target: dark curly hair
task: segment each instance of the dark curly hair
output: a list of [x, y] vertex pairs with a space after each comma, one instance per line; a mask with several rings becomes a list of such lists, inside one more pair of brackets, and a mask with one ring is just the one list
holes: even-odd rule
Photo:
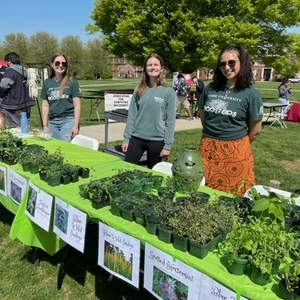
[[238, 43], [231, 43], [224, 46], [221, 51], [218, 57], [217, 65], [214, 71], [213, 80], [215, 89], [218, 90], [222, 89], [226, 83], [226, 78], [218, 66], [220, 62], [220, 58], [223, 53], [227, 51], [235, 51], [240, 61], [240, 70], [237, 76], [237, 79], [235, 85], [235, 89], [242, 90], [248, 87], [253, 84], [254, 80], [254, 76], [252, 70], [252, 63], [247, 52], [243, 46]]

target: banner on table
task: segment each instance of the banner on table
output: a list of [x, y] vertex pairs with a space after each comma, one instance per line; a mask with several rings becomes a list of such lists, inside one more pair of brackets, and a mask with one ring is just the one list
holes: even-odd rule
[[[180, 299], [195, 300], [199, 299], [201, 278], [203, 274], [189, 266], [179, 260], [173, 261], [172, 257], [147, 243], [145, 245], [145, 263], [144, 274], [148, 274], [144, 278], [144, 287], [158, 299]], [[204, 300], [208, 298], [200, 298]]]
[[10, 168], [8, 168], [7, 171], [8, 172], [7, 177], [7, 193], [9, 196], [15, 203], [20, 204], [20, 203], [24, 196], [26, 188], [27, 188], [27, 179], [22, 176], [14, 171]]
[[53, 230], [57, 235], [67, 243], [78, 250], [84, 252], [85, 237], [86, 229], [86, 214], [77, 209], [63, 201], [60, 198], [56, 197], [55, 198], [54, 219]]
[[128, 110], [129, 109], [129, 105], [132, 97], [132, 93], [128, 92], [121, 92], [105, 91], [104, 95], [105, 99], [105, 111], [109, 111], [119, 109], [124, 109]]
[[5, 167], [1, 165], [0, 166], [0, 194], [5, 195], [3, 196], [7, 196], [7, 188], [6, 186], [7, 182], [6, 177], [7, 179], [7, 174], [6, 167]]
[[98, 258], [98, 265], [102, 267], [109, 272], [115, 276], [138, 288], [139, 286], [140, 255], [140, 241], [137, 239], [131, 236], [116, 230], [100, 222], [99, 223], [99, 235]]
[[[237, 294], [224, 286], [217, 282], [213, 279], [204, 274], [203, 274], [202, 278], [201, 287], [200, 298], [198, 299], [205, 299], [209, 300], [226, 299], [235, 300], [239, 299], [241, 300], [245, 300], [248, 299], [240, 296], [238, 297], [237, 298]], [[240, 294], [243, 291], [239, 291]]]
[[25, 213], [31, 220], [46, 231], [49, 232], [50, 221], [52, 209], [53, 197], [36, 187], [33, 183], [29, 182], [28, 189]]

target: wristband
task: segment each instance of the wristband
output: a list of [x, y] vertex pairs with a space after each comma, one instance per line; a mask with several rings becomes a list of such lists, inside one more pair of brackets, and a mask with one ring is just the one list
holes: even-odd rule
[[48, 127], [48, 125], [43, 125], [43, 127]]

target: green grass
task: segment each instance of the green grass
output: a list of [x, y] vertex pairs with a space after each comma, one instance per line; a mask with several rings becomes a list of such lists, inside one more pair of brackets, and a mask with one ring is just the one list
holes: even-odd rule
[[[34, 249], [24, 245], [17, 240], [12, 241], [9, 237], [10, 226], [13, 220], [13, 215], [6, 210], [0, 204], [0, 251], [1, 255], [0, 272], [0, 300], [8, 300], [12, 299], [19, 300], [52, 300], [69, 299], [80, 300], [84, 299], [119, 300], [151, 299], [150, 294], [142, 288], [142, 277], [139, 291], [114, 277], [112, 281], [108, 281], [109, 274], [97, 265], [97, 232], [93, 233], [87, 240], [85, 255], [75, 251], [67, 263], [65, 276], [61, 290], [56, 290], [56, 280], [59, 267], [64, 251], [60, 251], [52, 257], [46, 254], [42, 254], [40, 267], [35, 269], [33, 265], [34, 255]], [[256, 183], [268, 185], [269, 181], [276, 173], [276, 178], [280, 181], [282, 190], [292, 191], [300, 187], [299, 170], [300, 166], [299, 149], [299, 138], [300, 124], [287, 122], [288, 129], [283, 129], [279, 126], [269, 127], [267, 123], [252, 145], [254, 155]], [[92, 81], [79, 81], [84, 94], [88, 94], [87, 90], [110, 90], [114, 89], [125, 90], [133, 89], [140, 79], [123, 79]], [[172, 163], [176, 154], [185, 146], [198, 147], [201, 135], [201, 129], [175, 132], [175, 139], [169, 159]], [[277, 100], [277, 87], [279, 83], [269, 82], [258, 82], [255, 86], [261, 93], [263, 98], [271, 102]], [[81, 125], [96, 125], [97, 121], [89, 122], [84, 119], [89, 113], [89, 102], [83, 102]], [[300, 84], [292, 84], [292, 100], [300, 100]], [[37, 106], [33, 110], [32, 127], [39, 127], [39, 120]], [[104, 113], [103, 106], [100, 113]], [[102, 144], [99, 149], [104, 149]], [[121, 142], [114, 142], [116, 145]], [[95, 94], [99, 92], [89, 92]]]

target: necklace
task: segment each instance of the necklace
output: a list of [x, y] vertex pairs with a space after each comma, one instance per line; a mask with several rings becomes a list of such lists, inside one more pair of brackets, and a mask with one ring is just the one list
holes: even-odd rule
[[62, 79], [58, 80], [54, 77], [53, 76], [54, 80], [58, 83], [61, 82]]
[[225, 87], [225, 94], [224, 99], [227, 99], [228, 95], [231, 93], [231, 89], [227, 87]]

